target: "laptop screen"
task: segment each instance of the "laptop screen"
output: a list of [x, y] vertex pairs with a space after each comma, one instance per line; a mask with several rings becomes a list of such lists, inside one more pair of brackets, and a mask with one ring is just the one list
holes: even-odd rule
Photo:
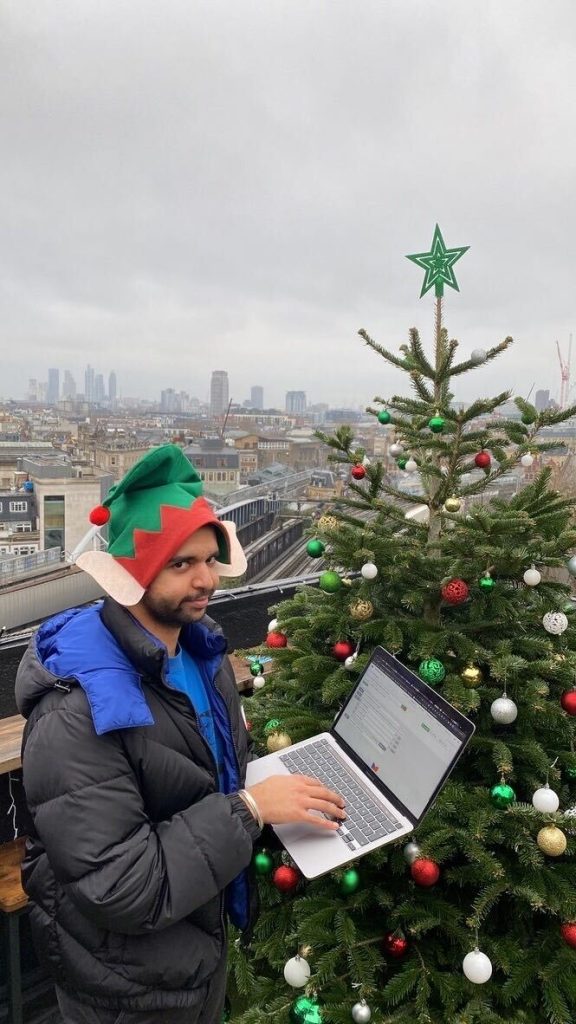
[[332, 731], [363, 765], [369, 777], [402, 805], [415, 820], [421, 817], [474, 731], [474, 726], [439, 694], [382, 648], [377, 648], [370, 662], [337, 718]]

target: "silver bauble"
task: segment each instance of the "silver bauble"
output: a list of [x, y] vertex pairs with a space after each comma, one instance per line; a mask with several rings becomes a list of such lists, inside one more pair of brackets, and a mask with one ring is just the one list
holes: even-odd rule
[[268, 633], [273, 632], [275, 632], [278, 628], [278, 618], [274, 618], [269, 622], [268, 627]]
[[518, 713], [518, 709], [514, 701], [506, 696], [503, 696], [494, 700], [491, 706], [490, 711], [493, 718], [497, 723], [507, 725], [514, 722]]
[[361, 574], [364, 579], [371, 580], [375, 578], [378, 574], [378, 569], [376, 565], [371, 562], [367, 562], [362, 566], [361, 570]]
[[523, 575], [524, 583], [528, 586], [537, 586], [541, 581], [541, 574], [533, 564], [529, 569], [527, 569]]
[[371, 1008], [365, 1000], [362, 1000], [353, 1006], [351, 1013], [353, 1021], [357, 1024], [367, 1024], [371, 1019], [372, 1015]]
[[533, 456], [529, 453], [526, 453], [521, 456], [520, 461], [522, 466], [528, 468], [533, 464], [534, 460]]
[[408, 473], [413, 473], [417, 471], [418, 467], [417, 461], [412, 458], [409, 458], [405, 466], [405, 471]]
[[295, 988], [304, 987], [308, 982], [310, 978], [311, 970], [307, 960], [297, 955], [287, 961], [284, 967], [284, 978], [289, 985]]
[[576, 554], [572, 556], [567, 562], [566, 567], [568, 571], [572, 576], [576, 577]]
[[553, 635], [562, 635], [568, 627], [568, 620], [566, 616], [563, 612], [549, 612], [544, 615], [542, 622], [546, 631]]
[[472, 351], [470, 357], [470, 361], [475, 365], [481, 365], [486, 361], [487, 355], [486, 350], [479, 348]]
[[356, 662], [357, 656], [356, 654], [352, 654], [345, 659], [344, 663], [344, 667], [348, 670], [354, 669]]
[[413, 840], [411, 840], [404, 846], [403, 851], [404, 857], [407, 863], [410, 865], [421, 856], [421, 850], [417, 843]]
[[395, 442], [390, 445], [389, 450], [389, 454], [395, 457], [400, 456], [404, 448], [399, 442]]

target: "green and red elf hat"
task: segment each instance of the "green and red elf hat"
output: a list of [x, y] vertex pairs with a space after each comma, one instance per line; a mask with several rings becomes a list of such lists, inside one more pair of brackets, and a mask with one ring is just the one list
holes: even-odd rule
[[235, 523], [218, 519], [209, 503], [201, 496], [202, 482], [197, 471], [178, 446], [169, 444], [147, 452], [109, 492], [102, 504], [90, 512], [90, 523], [99, 526], [108, 525], [108, 551], [86, 551], [76, 559], [76, 564], [94, 578], [105, 591], [122, 605], [131, 606], [139, 602], [148, 587], [186, 540], [201, 527], [210, 526], [215, 529], [219, 550], [219, 558], [215, 567], [220, 576], [237, 577], [246, 571], [246, 558], [237, 537]]

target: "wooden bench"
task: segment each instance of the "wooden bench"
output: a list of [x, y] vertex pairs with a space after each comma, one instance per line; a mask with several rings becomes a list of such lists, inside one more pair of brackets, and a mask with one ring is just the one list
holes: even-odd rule
[[10, 1024], [23, 1024], [23, 1014], [20, 951], [20, 917], [27, 908], [28, 898], [22, 887], [21, 880], [21, 865], [24, 855], [25, 838], [19, 838], [0, 845], [0, 911], [4, 916], [6, 936], [7, 985], [10, 1014], [9, 1018]]

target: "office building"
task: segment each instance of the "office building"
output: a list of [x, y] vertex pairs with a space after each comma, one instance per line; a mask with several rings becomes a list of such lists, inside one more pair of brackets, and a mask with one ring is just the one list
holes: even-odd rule
[[540, 412], [550, 407], [550, 394], [549, 390], [537, 390], [535, 396], [534, 405], [536, 409]]
[[250, 408], [257, 410], [263, 410], [264, 406], [264, 401], [263, 386], [252, 386], [251, 389]]
[[104, 378], [102, 373], [97, 373], [99, 374], [95, 374], [94, 383], [94, 401], [99, 404], [103, 402], [106, 396], [104, 382]]
[[94, 401], [94, 385], [95, 371], [89, 364], [85, 371], [85, 380], [84, 395], [86, 402], [91, 403]]
[[54, 368], [48, 369], [48, 385], [46, 398], [47, 404], [54, 405], [58, 402], [60, 395], [60, 377], [59, 370]]
[[76, 400], [77, 389], [75, 380], [70, 371], [66, 370], [64, 373], [64, 379], [62, 389], [62, 398], [65, 400]]
[[290, 414], [295, 415], [306, 413], [306, 393], [303, 391], [288, 391], [286, 394], [286, 398], [285, 411]]
[[117, 396], [117, 376], [115, 371], [111, 371], [109, 375], [108, 382], [108, 399], [112, 405], [116, 402]]
[[220, 416], [225, 412], [228, 406], [229, 398], [229, 388], [227, 371], [220, 370], [212, 371], [210, 394], [210, 414], [213, 416]]

